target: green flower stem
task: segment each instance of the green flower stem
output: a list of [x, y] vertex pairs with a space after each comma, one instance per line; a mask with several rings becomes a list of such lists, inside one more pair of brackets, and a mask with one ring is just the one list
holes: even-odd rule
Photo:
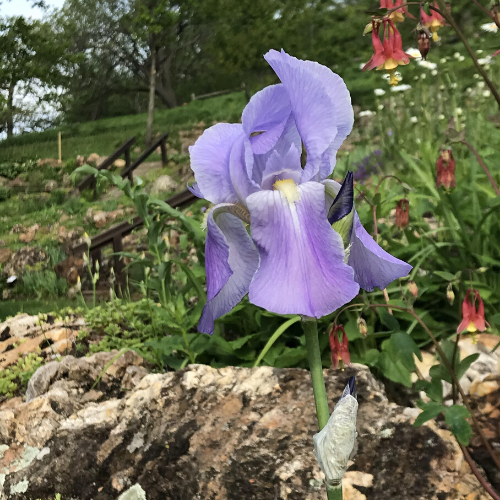
[[341, 484], [334, 487], [328, 487], [327, 485], [327, 492], [328, 500], [343, 500], [342, 484]]
[[[308, 359], [311, 375], [317, 415], [319, 427], [320, 431], [327, 423], [329, 418], [329, 412], [327, 396], [323, 376], [323, 370], [317, 328], [317, 320], [310, 318], [303, 318], [302, 323], [302, 327], [305, 334]], [[327, 487], [327, 494], [328, 500], [342, 500], [342, 485], [334, 487]]]

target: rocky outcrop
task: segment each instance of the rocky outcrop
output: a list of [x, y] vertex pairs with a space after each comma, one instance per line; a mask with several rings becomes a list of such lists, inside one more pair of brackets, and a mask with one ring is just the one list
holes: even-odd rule
[[46, 262], [48, 258], [44, 251], [40, 248], [32, 247], [23, 247], [11, 255], [1, 272], [8, 277], [22, 274], [23, 270], [28, 266], [34, 266], [38, 263], [42, 262]]
[[[88, 358], [68, 357], [40, 368], [29, 383], [28, 402], [0, 407], [0, 480], [5, 500], [53, 499], [56, 493], [75, 500], [185, 499], [224, 500], [324, 500], [323, 476], [312, 452], [312, 437], [317, 427], [309, 372], [300, 369], [246, 368], [215, 368], [194, 364], [178, 372], [146, 375], [135, 354], [129, 352], [113, 363], [99, 383], [92, 387], [110, 358], [110, 353], [101, 353]], [[355, 365], [344, 372], [324, 372], [332, 410], [350, 376], [356, 374], [360, 406], [358, 415], [359, 451], [350, 464], [344, 480], [345, 500], [381, 500], [394, 499], [417, 500], [484, 500], [488, 498], [470, 471], [450, 433], [432, 422], [417, 429], [411, 425], [419, 410], [402, 407], [388, 401], [383, 388], [364, 366]]]

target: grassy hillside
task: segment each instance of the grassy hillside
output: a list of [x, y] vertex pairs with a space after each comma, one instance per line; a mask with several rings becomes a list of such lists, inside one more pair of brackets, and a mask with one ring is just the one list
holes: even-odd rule
[[[111, 153], [128, 138], [133, 136], [137, 137], [137, 145], [143, 148], [147, 114], [137, 114], [66, 126], [37, 133], [26, 134], [9, 139], [0, 142], [0, 163], [8, 161], [19, 161], [29, 158], [40, 158], [57, 157], [58, 153], [57, 132], [62, 132], [62, 149], [63, 161], [79, 155], [88, 155], [95, 152], [101, 155], [107, 155]], [[241, 92], [205, 100], [197, 101], [169, 110], [157, 110], [155, 114], [154, 127], [154, 132], [163, 133], [169, 131], [171, 135], [170, 143], [175, 143], [175, 139], [179, 130], [189, 128], [193, 125], [203, 120], [208, 126], [214, 121], [239, 121], [245, 102], [244, 92]]]

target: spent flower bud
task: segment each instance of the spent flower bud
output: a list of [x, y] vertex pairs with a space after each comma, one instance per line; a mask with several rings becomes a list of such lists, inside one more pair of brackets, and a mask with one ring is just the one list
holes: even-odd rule
[[427, 29], [421, 29], [423, 30], [419, 31], [418, 38], [418, 49], [421, 55], [423, 60], [425, 61], [427, 56], [430, 49], [430, 39], [432, 35], [429, 34]]
[[314, 436], [314, 453], [325, 476], [327, 486], [338, 486], [341, 482], [346, 470], [349, 459], [352, 457], [357, 435], [356, 428], [356, 421], [358, 406], [356, 389], [355, 384], [355, 377], [351, 377], [339, 401], [336, 405], [325, 427], [318, 433]]
[[361, 334], [365, 337], [367, 336], [368, 332], [367, 324], [365, 319], [361, 317], [358, 317], [357, 322], [358, 329]]
[[414, 281], [412, 280], [410, 280], [407, 284], [407, 288], [408, 290], [415, 299], [418, 297], [418, 291], [419, 293], [418, 287]]

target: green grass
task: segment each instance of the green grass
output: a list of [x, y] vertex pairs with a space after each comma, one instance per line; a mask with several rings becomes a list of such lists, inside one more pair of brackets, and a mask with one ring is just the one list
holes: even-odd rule
[[17, 300], [5, 301], [0, 301], [0, 321], [4, 321], [9, 317], [14, 316], [20, 313], [26, 313], [32, 315], [43, 313], [55, 312], [67, 307], [75, 307], [75, 301], [67, 298], [59, 298], [48, 301], [38, 300], [29, 300], [21, 301]]
[[[62, 151], [63, 161], [81, 155], [88, 155], [94, 152], [103, 155], [109, 155], [125, 141], [134, 135], [137, 139], [136, 145], [143, 148], [146, 126], [147, 114], [138, 114], [64, 126], [42, 132], [17, 136], [0, 142], [0, 163], [6, 161], [19, 161], [25, 158], [35, 158], [58, 157], [58, 132], [62, 132]], [[191, 102], [187, 105], [168, 110], [156, 110], [154, 120], [154, 133], [161, 133], [170, 132], [170, 144], [175, 143], [179, 130], [187, 129], [203, 120], [208, 127], [214, 121], [225, 121], [238, 122], [246, 100], [242, 92], [205, 100]], [[152, 155], [151, 160], [159, 159], [158, 155]]]

